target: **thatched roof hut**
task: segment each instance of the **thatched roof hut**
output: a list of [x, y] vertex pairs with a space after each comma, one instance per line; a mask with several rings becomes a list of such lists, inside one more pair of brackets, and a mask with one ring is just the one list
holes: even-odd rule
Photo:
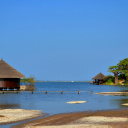
[[20, 88], [20, 78], [26, 78], [23, 74], [18, 71], [11, 66], [2, 59], [0, 61], [0, 89], [4, 89], [2, 88], [6, 89], [9, 88], [11, 89], [18, 88], [16, 89]]
[[91, 79], [94, 79], [94, 82], [92, 83], [98, 84], [98, 85], [103, 83], [104, 82], [105, 74], [104, 76], [101, 72], [94, 77]]
[[8, 64], [2, 59], [0, 61], [0, 78], [26, 78], [23, 74], [18, 71]]
[[99, 79], [100, 80], [104, 79], [105, 75], [104, 76], [101, 72], [94, 77], [91, 79]]

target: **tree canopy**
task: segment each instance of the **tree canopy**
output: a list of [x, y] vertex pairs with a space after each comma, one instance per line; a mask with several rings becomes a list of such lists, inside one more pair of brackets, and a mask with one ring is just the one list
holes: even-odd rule
[[[117, 84], [118, 81], [118, 73], [120, 76], [123, 76], [124, 78], [126, 78], [127, 81], [128, 81], [128, 58], [125, 58], [125, 59], [119, 61], [119, 63], [116, 65], [115, 66], [111, 66], [108, 68], [108, 72], [111, 72], [114, 73], [115, 76], [115, 84]], [[125, 76], [125, 77], [124, 76]]]
[[120, 73], [125, 74], [125, 75], [128, 81], [128, 58], [123, 59], [125, 60], [119, 60], [121, 61], [117, 64], [119, 69]]
[[120, 72], [119, 71], [118, 65], [114, 65], [116, 66], [110, 66], [108, 70], [108, 72], [116, 73]]
[[30, 76], [29, 78], [20, 79], [20, 82], [26, 83], [28, 85], [34, 85], [35, 82], [36, 84], [35, 77], [31, 75]]

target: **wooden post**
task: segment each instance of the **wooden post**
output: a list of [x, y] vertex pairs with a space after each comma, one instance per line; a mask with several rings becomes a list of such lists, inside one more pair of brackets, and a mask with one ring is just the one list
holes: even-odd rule
[[31, 93], [33, 94], [33, 90]]
[[15, 94], [18, 94], [18, 91], [15, 91]]
[[61, 94], [63, 94], [63, 91], [61, 89]]
[[45, 94], [47, 94], [47, 91], [45, 91]]
[[91, 89], [91, 94], [93, 94], [93, 91]]
[[78, 90], [78, 95], [80, 93]]

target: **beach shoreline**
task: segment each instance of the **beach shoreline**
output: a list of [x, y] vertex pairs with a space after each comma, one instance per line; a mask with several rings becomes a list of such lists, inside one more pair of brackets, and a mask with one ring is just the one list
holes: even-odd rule
[[127, 128], [128, 124], [128, 109], [118, 109], [114, 110], [102, 110], [92, 111], [76, 112], [60, 114], [56, 114], [51, 116], [49, 116], [39, 119], [27, 122], [28, 123], [12, 126], [12, 128], [28, 128], [26, 127], [33, 128], [53, 128], [57, 127], [62, 128], [76, 128], [80, 127], [81, 128], [85, 127], [96, 128], [96, 127], [98, 128], [102, 127], [107, 128], [115, 128], [113, 127], [120, 128]]

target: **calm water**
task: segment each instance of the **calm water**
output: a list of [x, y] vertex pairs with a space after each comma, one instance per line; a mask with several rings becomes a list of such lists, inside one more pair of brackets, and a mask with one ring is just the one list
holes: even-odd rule
[[[65, 92], [61, 95], [60, 92], [49, 92], [46, 94], [43, 92], [34, 92], [34, 95], [29, 92], [21, 92], [18, 94], [10, 93], [4, 94], [0, 94], [0, 108], [15, 108], [22, 109], [37, 110], [41, 110], [45, 113], [54, 114], [71, 112], [80, 111], [100, 110], [112, 109], [116, 109], [127, 108], [125, 107], [120, 104], [128, 102], [128, 96], [105, 96], [101, 95], [91, 94], [91, 90], [95, 93], [102, 92], [121, 91], [126, 91], [128, 90], [128, 86], [121, 86], [101, 85], [90, 85], [90, 83], [82, 82], [40, 82], [36, 83], [35, 87], [37, 91], [62, 91], [60, 90], [67, 91], [84, 91], [79, 94], [76, 92]], [[79, 101], [77, 100], [84, 101], [88, 101], [88, 102], [81, 104], [68, 104], [65, 102], [72, 101]], [[2, 125], [4, 126], [0, 126], [1, 127], [8, 128], [6, 127], [10, 127], [13, 125]]]

